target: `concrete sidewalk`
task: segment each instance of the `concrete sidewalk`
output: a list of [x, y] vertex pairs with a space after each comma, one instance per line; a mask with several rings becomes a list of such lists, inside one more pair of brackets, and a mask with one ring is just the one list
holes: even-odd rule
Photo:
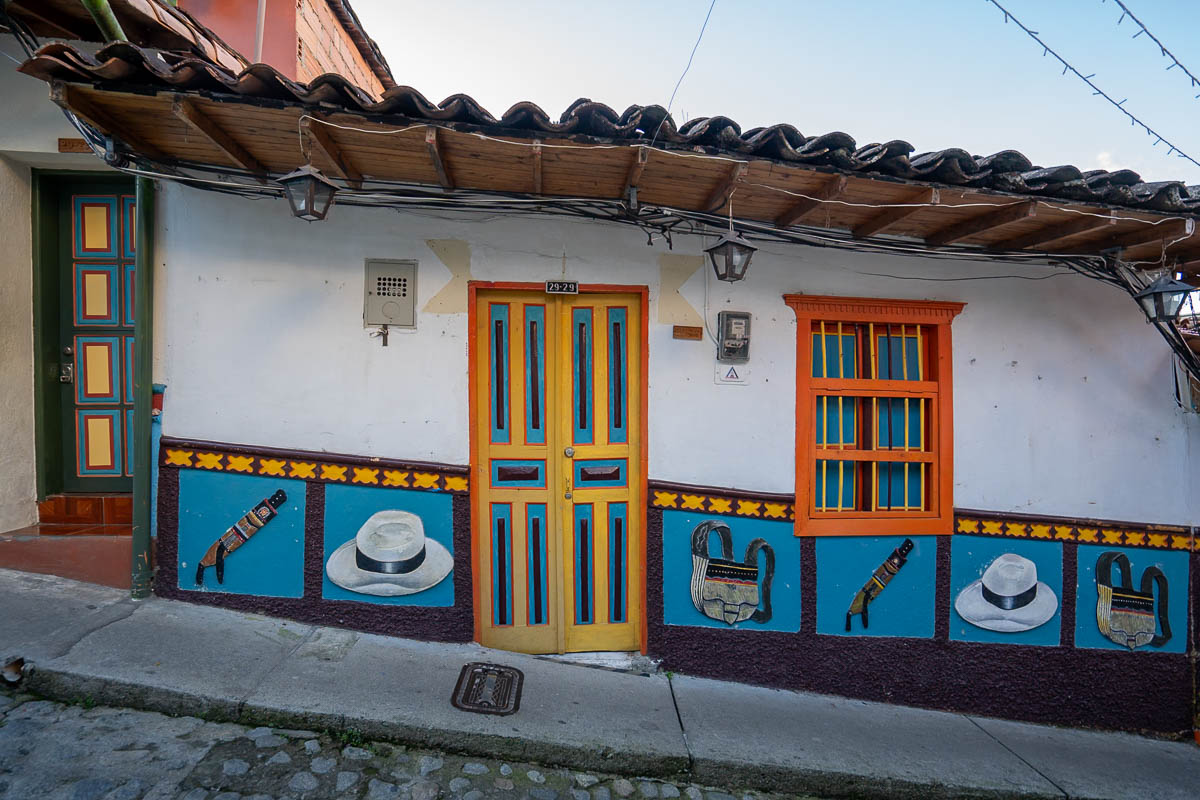
[[[839, 797], [975, 797], [1194, 798], [1200, 785], [1200, 747], [1127, 735], [1062, 729], [676, 676], [617, 672], [464, 645], [430, 644], [356, 633], [159, 599], [134, 602], [121, 591], [42, 575], [0, 570], [0, 658], [25, 657], [27, 687], [50, 697], [294, 728], [357, 730], [364, 736], [466, 753], [615, 773], [664, 777], [683, 774], [700, 783]], [[501, 717], [460, 712], [448, 702], [462, 665], [473, 660], [517, 666], [526, 675], [519, 712]]]

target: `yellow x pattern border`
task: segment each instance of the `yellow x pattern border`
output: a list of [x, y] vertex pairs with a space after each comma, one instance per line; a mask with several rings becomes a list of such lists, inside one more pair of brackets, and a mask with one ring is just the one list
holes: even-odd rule
[[164, 446], [161, 450], [161, 466], [165, 468], [209, 470], [252, 475], [280, 477], [337, 484], [392, 488], [400, 488], [463, 494], [469, 493], [468, 476], [435, 469], [422, 469], [342, 462], [316, 457], [312, 458], [225, 452], [220, 450], [186, 447]]
[[1017, 519], [1007, 518], [1001, 515], [977, 515], [955, 514], [955, 533], [1066, 542], [1187, 551], [1200, 550], [1189, 528], [1170, 526], [1136, 526], [1098, 521]]

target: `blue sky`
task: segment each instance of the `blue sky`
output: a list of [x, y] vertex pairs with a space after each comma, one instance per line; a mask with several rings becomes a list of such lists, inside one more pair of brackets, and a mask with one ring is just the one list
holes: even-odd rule
[[[924, 151], [958, 146], [980, 155], [1015, 148], [1043, 167], [1071, 162], [1084, 169], [1134, 168], [1147, 180], [1181, 180], [1200, 185], [1200, 168], [1166, 151], [1073, 76], [1065, 75], [1052, 59], [986, 0], [717, 0], [707, 31], [672, 109], [677, 119], [722, 114], [747, 128], [787, 121], [809, 136], [841, 129], [863, 144], [899, 138]], [[518, 100], [533, 100], [555, 118], [579, 96], [607, 103], [620, 111], [632, 104], [666, 103], [694, 44], [710, 0], [554, 0], [445, 0], [423, 4], [376, 0], [354, 0], [354, 9], [383, 50], [399, 83], [413, 86], [436, 103], [452, 93], [468, 93], [497, 116]], [[1010, 11], [1116, 99], [1129, 98], [1125, 106], [1200, 162], [1200, 94], [1178, 68], [1166, 71], [1169, 63], [1129, 19], [1117, 26], [1120, 10], [1113, 0], [1000, 0]], [[1193, 0], [1125, 0], [1126, 4], [1193, 74], [1200, 75], [1200, 3]]]

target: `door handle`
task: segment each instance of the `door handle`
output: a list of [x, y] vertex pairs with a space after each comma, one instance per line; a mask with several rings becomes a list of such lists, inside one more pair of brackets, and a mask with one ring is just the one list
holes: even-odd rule
[[572, 499], [572, 490], [570, 481], [570, 477], [564, 477], [564, 499]]
[[74, 364], [69, 362], [63, 362], [60, 366], [59, 382], [65, 384], [72, 384], [74, 380]]

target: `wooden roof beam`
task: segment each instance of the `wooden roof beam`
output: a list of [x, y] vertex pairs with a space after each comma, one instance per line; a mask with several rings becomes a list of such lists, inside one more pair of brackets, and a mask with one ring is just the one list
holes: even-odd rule
[[650, 156], [650, 148], [646, 147], [638, 147], [630, 164], [627, 174], [624, 187], [623, 195], [628, 196], [630, 189], [637, 189]]
[[988, 246], [990, 250], [1021, 250], [1054, 243], [1064, 239], [1115, 225], [1117, 221], [1112, 210], [1098, 213], [1092, 213], [1067, 222], [1052, 224], [1029, 233], [996, 242]]
[[1035, 216], [1038, 200], [1028, 200], [1000, 207], [934, 232], [925, 238], [926, 245], [930, 247], [940, 247], [960, 241], [1003, 226]]
[[1106, 239], [1086, 243], [1079, 245], [1055, 248], [1052, 252], [1077, 252], [1098, 253], [1104, 250], [1115, 249], [1131, 249], [1144, 245], [1167, 240], [1174, 240], [1191, 236], [1195, 230], [1195, 220], [1190, 219], [1169, 219], [1158, 224], [1148, 223]]
[[888, 227], [901, 221], [931, 205], [938, 205], [940, 201], [940, 194], [937, 188], [926, 188], [919, 191], [907, 199], [904, 204], [885, 209], [853, 228], [852, 235], [856, 238], [865, 238], [882, 232]]
[[433, 126], [426, 126], [425, 142], [433, 167], [436, 171], [439, 183], [447, 191], [453, 190], [455, 186], [440, 149], [437, 127]]
[[540, 195], [543, 194], [543, 169], [542, 144], [541, 140], [535, 139], [532, 147], [533, 161], [533, 178], [534, 194]]
[[364, 178], [361, 172], [356, 169], [346, 154], [333, 138], [333, 133], [317, 119], [312, 119], [307, 127], [311, 141], [317, 149], [321, 151], [339, 174], [353, 189], [361, 189]]
[[165, 157], [162, 151], [135, 135], [128, 132], [104, 110], [95, 105], [75, 87], [58, 82], [52, 82], [50, 96], [52, 101], [61, 107], [79, 116], [105, 133], [123, 142], [136, 153], [152, 158], [161, 159]]
[[748, 166], [747, 162], [737, 161], [714, 188], [706, 200], [701, 210], [711, 214], [721, 209], [727, 203], [737, 184], [743, 179]]
[[823, 203], [836, 198], [843, 193], [847, 184], [847, 177], [843, 175], [835, 175], [810, 194], [810, 198], [804, 198], [784, 212], [775, 221], [775, 226], [781, 228], [787, 228], [800, 222], [806, 215], [820, 207]]
[[225, 130], [203, 112], [193, 100], [176, 96], [173, 102], [172, 109], [173, 115], [187, 124], [204, 137], [214, 146], [246, 170], [261, 176], [269, 175], [269, 170], [255, 158]]

